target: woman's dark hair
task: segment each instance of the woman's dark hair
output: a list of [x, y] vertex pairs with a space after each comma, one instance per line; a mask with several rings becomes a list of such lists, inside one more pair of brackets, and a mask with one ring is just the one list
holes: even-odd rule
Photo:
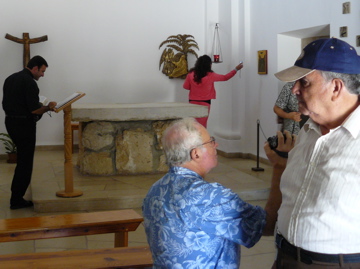
[[208, 72], [213, 72], [211, 69], [211, 65], [212, 63], [211, 58], [207, 55], [203, 55], [198, 58], [195, 64], [195, 66], [188, 72], [194, 72], [194, 81], [198, 83], [201, 83], [202, 78], [206, 76]]

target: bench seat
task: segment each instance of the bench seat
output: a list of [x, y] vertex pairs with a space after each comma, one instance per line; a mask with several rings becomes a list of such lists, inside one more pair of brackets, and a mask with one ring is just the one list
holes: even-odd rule
[[0, 255], [0, 268], [13, 269], [76, 269], [85, 268], [89, 269], [98, 268], [151, 268], [152, 264], [152, 259], [150, 250], [148, 246], [140, 246], [136, 247], [124, 247], [107, 249], [79, 250], [75, 250], [55, 252], [24, 254], [18, 254]]
[[30, 240], [56, 238], [60, 237], [79, 236], [99, 234], [110, 233], [115, 233], [115, 247], [124, 247], [128, 246], [128, 231], [135, 231], [143, 220], [142, 216], [132, 209], [127, 209], [123, 210], [119, 210], [70, 214], [22, 218], [8, 219], [4, 219], [0, 220], [0, 242], [8, 242]]

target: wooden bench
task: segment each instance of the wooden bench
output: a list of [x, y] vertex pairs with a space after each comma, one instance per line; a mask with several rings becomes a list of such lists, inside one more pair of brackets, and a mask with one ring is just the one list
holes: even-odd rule
[[96, 268], [151, 268], [152, 264], [152, 256], [149, 247], [126, 247], [106, 249], [88, 250], [76, 250], [44, 253], [20, 254], [0, 255], [0, 268], [13, 269], [74, 269], [85, 268], [89, 269]]
[[128, 247], [128, 231], [135, 231], [143, 220], [141, 215], [131, 209], [107, 211], [84, 213], [46, 216], [10, 219], [4, 219], [0, 220], [0, 242], [8, 242], [30, 240], [56, 238], [62, 237], [79, 236], [100, 234], [109, 233], [115, 233], [115, 247]]

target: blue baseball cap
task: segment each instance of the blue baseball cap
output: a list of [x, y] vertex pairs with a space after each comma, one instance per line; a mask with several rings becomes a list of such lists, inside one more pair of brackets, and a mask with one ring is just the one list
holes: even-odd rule
[[309, 74], [315, 70], [326, 71], [348, 74], [360, 74], [360, 57], [354, 48], [347, 43], [336, 38], [328, 38], [326, 39], [319, 39], [312, 42], [305, 47], [293, 66], [277, 73], [275, 75], [278, 79], [287, 82], [295, 81]]

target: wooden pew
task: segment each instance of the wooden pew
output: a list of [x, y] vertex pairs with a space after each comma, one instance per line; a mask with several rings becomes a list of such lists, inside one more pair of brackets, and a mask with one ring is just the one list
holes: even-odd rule
[[115, 247], [128, 247], [128, 231], [135, 231], [143, 220], [141, 215], [131, 209], [107, 211], [59, 215], [45, 216], [23, 218], [5, 219], [0, 220], [0, 242], [8, 242], [30, 240], [56, 238], [62, 237], [77, 236], [91, 235], [109, 233], [115, 233]]
[[141, 247], [126, 247], [106, 249], [88, 250], [77, 250], [43, 253], [21, 254], [0, 255], [0, 268], [13, 269], [76, 269], [85, 268], [89, 269], [98, 268], [151, 268], [152, 264], [152, 256], [148, 246], [143, 246]]

